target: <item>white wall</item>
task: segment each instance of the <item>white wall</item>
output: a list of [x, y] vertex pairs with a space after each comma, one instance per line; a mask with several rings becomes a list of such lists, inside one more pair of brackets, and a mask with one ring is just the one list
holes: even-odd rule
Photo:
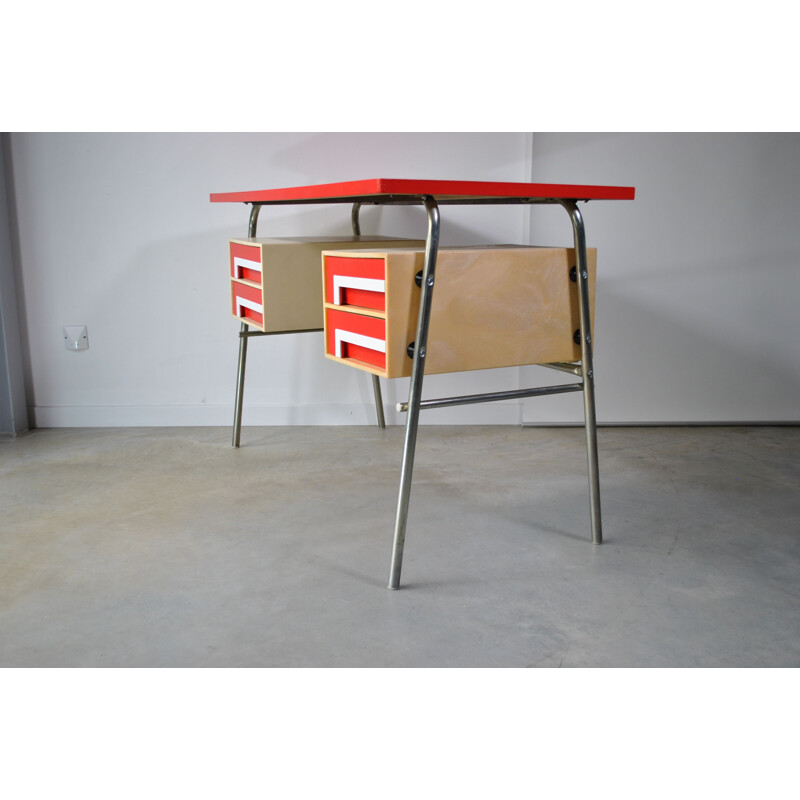
[[[800, 180], [800, 137], [793, 135], [723, 134], [16, 134], [10, 136], [15, 222], [20, 241], [18, 278], [31, 419], [38, 426], [231, 424], [239, 325], [229, 315], [226, 257], [227, 238], [246, 234], [248, 206], [209, 203], [208, 193], [377, 177], [415, 177], [635, 185], [636, 201], [583, 205], [589, 245], [599, 247], [596, 346], [598, 420], [602, 422], [693, 422], [800, 421], [800, 324], [795, 309], [800, 293], [800, 235], [796, 221]], [[244, 424], [373, 424], [370, 377], [323, 358], [321, 333], [252, 340], [249, 348]], [[442, 244], [506, 242], [571, 245], [567, 215], [558, 208], [442, 207]], [[422, 422], [555, 423], [582, 419], [579, 394], [424, 412]], [[264, 207], [258, 235], [349, 234], [349, 206]], [[499, 390], [529, 384], [561, 382], [565, 376], [536, 367], [428, 377], [425, 396]], [[363, 208], [362, 231], [421, 238], [426, 224], [422, 208]], [[76, 353], [64, 350], [61, 325], [89, 324], [90, 350]], [[407, 394], [407, 381], [384, 382], [384, 399], [390, 408]], [[404, 421], [390, 410], [386, 422]]]
[[[562, 134], [550, 133], [533, 135], [533, 180], [635, 185], [634, 202], [582, 204], [589, 246], [598, 247], [595, 353], [598, 421], [603, 422], [800, 422], [800, 134]], [[530, 423], [583, 420], [580, 395], [525, 400], [523, 418]], [[535, 210], [532, 225], [534, 242], [569, 245], [572, 235], [564, 213], [554, 207]], [[522, 369], [522, 381], [552, 383], [552, 374], [536, 367]]]
[[[231, 424], [239, 325], [230, 315], [226, 249], [228, 237], [247, 235], [248, 205], [209, 203], [210, 193], [379, 177], [415, 177], [520, 181], [529, 174], [530, 136], [518, 134], [19, 134], [11, 136], [24, 332], [28, 357], [28, 392], [32, 420], [39, 426]], [[370, 376], [324, 359], [321, 332], [250, 340], [243, 424], [304, 424], [373, 423]], [[449, 208], [442, 215], [441, 243], [522, 242], [528, 221], [522, 208]], [[263, 207], [259, 221], [259, 236], [350, 234], [350, 206]], [[424, 238], [427, 222], [420, 207], [364, 208], [361, 213], [363, 232]], [[517, 385], [518, 369], [429, 378], [427, 390], [451, 394]], [[429, 412], [425, 421], [520, 422], [519, 404], [497, 404]], [[64, 350], [61, 329], [63, 324], [88, 324], [90, 349], [81, 353]], [[392, 407], [407, 394], [407, 381], [384, 382], [384, 400]]]

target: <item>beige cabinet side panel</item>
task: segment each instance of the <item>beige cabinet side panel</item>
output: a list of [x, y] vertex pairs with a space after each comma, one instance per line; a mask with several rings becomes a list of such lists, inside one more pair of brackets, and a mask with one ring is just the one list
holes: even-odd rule
[[[577, 287], [569, 278], [569, 271], [574, 262], [574, 250], [561, 248], [498, 250], [439, 250], [425, 369], [430, 374], [580, 359], [580, 347], [574, 344], [573, 335], [579, 326]], [[420, 253], [410, 259], [408, 254], [388, 254], [387, 313], [390, 330], [387, 345], [387, 370], [389, 377], [410, 376], [412, 361], [406, 354], [407, 344], [415, 339], [420, 292], [413, 279], [424, 263], [424, 256]], [[592, 319], [594, 315], [595, 276], [597, 251], [587, 248]]]
[[[320, 271], [323, 250], [355, 249], [376, 248], [376, 238], [353, 239], [342, 236], [341, 240], [326, 240], [299, 242], [288, 244], [262, 244], [262, 252], [264, 296], [264, 322], [266, 331], [285, 331], [323, 328], [323, 304]], [[378, 240], [382, 247], [418, 245], [417, 241], [382, 239]]]

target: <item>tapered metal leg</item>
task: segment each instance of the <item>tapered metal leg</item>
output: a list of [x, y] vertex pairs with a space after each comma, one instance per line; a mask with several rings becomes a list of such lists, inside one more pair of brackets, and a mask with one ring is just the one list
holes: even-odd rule
[[377, 418], [377, 423], [379, 428], [385, 428], [385, 421], [381, 389], [380, 380], [377, 375], [372, 375], [373, 392], [374, 394]]
[[602, 544], [602, 533], [595, 404], [590, 309], [587, 260], [586, 255], [585, 232], [582, 216], [575, 201], [561, 201], [563, 206], [570, 216], [573, 225], [574, 243], [576, 258], [579, 310], [584, 408], [589, 480], [592, 540], [594, 544]]
[[[239, 349], [235, 401], [232, 446], [238, 448], [240, 444], [242, 413], [248, 337], [249, 326], [245, 323], [241, 323], [239, 338]], [[256, 236], [258, 217], [261, 205], [252, 204], [248, 228], [248, 237], [252, 238]]]
[[389, 589], [399, 588], [416, 442], [429, 326], [439, 237], [439, 214], [438, 207], [433, 197], [425, 197], [424, 202], [428, 217], [428, 225], [420, 304], [409, 393], [405, 438], [390, 571]]
[[250, 327], [245, 323], [242, 323], [240, 328], [239, 341], [239, 349], [235, 403], [232, 446], [238, 448], [240, 444], [242, 412], [244, 385], [248, 339], [247, 333]]

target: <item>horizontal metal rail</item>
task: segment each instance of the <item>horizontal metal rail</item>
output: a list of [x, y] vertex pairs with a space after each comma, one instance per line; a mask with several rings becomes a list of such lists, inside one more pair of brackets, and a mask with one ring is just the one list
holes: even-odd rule
[[[436, 408], [522, 398], [583, 391], [583, 383], [577, 383], [544, 387], [479, 394], [420, 401], [420, 409]], [[408, 402], [396, 404], [397, 412], [408, 412]]]
[[322, 328], [312, 328], [310, 329], [279, 331], [270, 331], [266, 332], [258, 331], [240, 331], [239, 335], [241, 338], [257, 336], [266, 336], [292, 334], [310, 332], [319, 332], [325, 330]]

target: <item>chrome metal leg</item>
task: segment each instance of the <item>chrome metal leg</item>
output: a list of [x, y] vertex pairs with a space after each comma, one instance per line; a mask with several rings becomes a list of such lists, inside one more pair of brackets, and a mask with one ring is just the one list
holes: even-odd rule
[[[232, 446], [238, 448], [240, 444], [242, 413], [248, 337], [249, 326], [245, 323], [241, 323], [239, 338], [239, 349], [237, 375], [233, 429]], [[252, 238], [256, 236], [258, 218], [261, 206], [257, 204], [252, 204], [248, 228], [248, 237]]]
[[[377, 375], [372, 375], [373, 390], [375, 401], [377, 420], [378, 428], [385, 428], [385, 421], [380, 380]], [[352, 205], [351, 218], [353, 233], [356, 236], [361, 236], [359, 215], [361, 204], [357, 202]]]
[[398, 501], [394, 533], [393, 549], [390, 570], [389, 589], [399, 588], [412, 476], [420, 407], [427, 341], [430, 318], [440, 226], [438, 207], [433, 197], [424, 197], [424, 203], [428, 218], [428, 226], [419, 313], [416, 334], [413, 363], [409, 391], [408, 407]]
[[592, 542], [598, 545], [602, 543], [602, 534], [595, 403], [588, 274], [584, 223], [580, 212], [575, 201], [560, 201], [570, 216], [573, 228], [578, 284], [579, 313], [585, 425], [587, 446]]
[[360, 226], [359, 215], [361, 204], [357, 202], [353, 204], [351, 215], [351, 219], [353, 231], [353, 236], [360, 236]]
[[239, 339], [239, 350], [235, 402], [232, 446], [238, 448], [240, 443], [243, 397], [248, 338], [247, 334], [249, 327], [246, 323], [242, 323], [240, 328]]
[[385, 421], [381, 388], [379, 376], [373, 374], [372, 377], [373, 390], [375, 401], [377, 420], [378, 428], [385, 428]]

